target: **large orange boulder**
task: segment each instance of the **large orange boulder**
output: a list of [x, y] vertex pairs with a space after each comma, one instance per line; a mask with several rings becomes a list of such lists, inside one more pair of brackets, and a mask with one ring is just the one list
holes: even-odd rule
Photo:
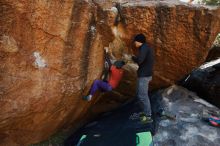
[[89, 104], [81, 100], [82, 93], [87, 91], [92, 81], [100, 76], [103, 66], [103, 47], [100, 34], [96, 31], [96, 8], [94, 4], [83, 1], [74, 1], [70, 0], [62, 1], [57, 0], [53, 1], [26, 1], [2, 0], [0, 3], [1, 16], [0, 27], [0, 37], [1, 41], [0, 46], [0, 104], [1, 108], [0, 113], [0, 145], [23, 145], [38, 142], [48, 137], [62, 127], [64, 123], [79, 120], [86, 111]]
[[153, 80], [152, 85], [153, 88], [160, 88], [174, 83], [179, 80], [185, 75], [191, 72], [191, 70], [203, 63], [220, 29], [220, 9], [218, 8], [210, 10], [210, 9], [203, 7], [195, 7], [191, 5], [183, 5], [180, 3], [169, 3], [165, 2], [155, 3], [157, 2], [141, 2], [143, 3], [132, 2], [124, 4], [121, 8], [122, 16], [125, 21], [120, 23], [115, 29], [117, 29], [117, 33], [123, 41], [127, 44], [126, 48], [131, 48], [131, 37], [138, 33], [142, 33], [146, 35], [147, 41], [151, 47], [155, 49], [155, 63]]
[[[114, 7], [112, 3], [104, 3], [100, 1], [81, 0], [83, 1], [61, 0], [46, 1], [40, 0], [36, 1], [12, 0], [0, 0], [0, 7], [0, 104], [1, 108], [0, 113], [0, 145], [26, 145], [38, 142], [47, 138], [54, 133], [65, 127], [77, 128], [83, 124], [87, 118], [98, 113], [112, 108], [104, 105], [112, 99], [96, 98], [91, 102], [87, 103], [80, 98], [84, 95], [86, 95], [94, 79], [100, 78], [103, 68], [103, 47], [108, 46], [115, 57], [120, 58], [125, 54], [131, 54], [130, 40], [134, 34], [141, 32], [146, 34], [148, 42], [155, 50], [155, 73], [152, 85], [153, 89], [171, 84], [183, 76], [196, 66], [202, 63], [205, 58], [214, 39], [219, 30], [220, 21], [217, 15], [220, 11], [216, 9], [210, 10], [206, 8], [189, 7], [185, 5], [153, 2], [127, 3], [122, 6], [123, 19], [117, 19], [117, 24], [115, 21], [119, 11]], [[135, 70], [136, 66], [130, 62], [126, 67], [126, 75], [121, 85], [116, 92], [126, 96], [134, 94]], [[120, 101], [115, 100], [112, 104], [116, 104], [128, 99], [123, 97]], [[91, 113], [87, 113], [89, 109], [94, 109]]]

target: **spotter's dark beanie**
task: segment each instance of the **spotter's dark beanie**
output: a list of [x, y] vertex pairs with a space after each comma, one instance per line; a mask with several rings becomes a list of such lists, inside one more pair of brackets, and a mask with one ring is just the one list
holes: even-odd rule
[[142, 34], [137, 34], [134, 39], [134, 41], [140, 42], [141, 43], [145, 43], [146, 41], [146, 37], [141, 33]]

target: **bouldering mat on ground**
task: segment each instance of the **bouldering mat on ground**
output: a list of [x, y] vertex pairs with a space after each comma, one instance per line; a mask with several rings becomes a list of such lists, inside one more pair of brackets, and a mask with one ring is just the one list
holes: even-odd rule
[[[113, 111], [109, 112], [106, 113], [100, 116], [95, 120], [89, 123], [83, 127], [68, 138], [65, 142], [65, 146], [74, 146], [78, 144], [78, 145], [83, 146], [134, 146], [139, 145], [137, 146], [142, 146], [142, 143], [146, 143], [150, 145], [152, 142], [152, 138], [151, 133], [154, 133], [154, 123], [150, 124], [144, 124], [139, 121], [139, 117], [135, 119], [134, 115], [140, 113], [141, 111], [140, 105], [139, 105], [137, 101], [132, 101], [130, 102], [125, 104], [119, 108]], [[143, 136], [147, 138], [143, 141]], [[81, 142], [79, 142], [80, 140], [81, 138]], [[139, 144], [138, 142], [139, 139]]]

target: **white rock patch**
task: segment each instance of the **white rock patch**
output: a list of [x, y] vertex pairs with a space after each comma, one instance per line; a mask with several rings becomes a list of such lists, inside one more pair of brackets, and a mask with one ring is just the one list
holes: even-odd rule
[[47, 65], [44, 59], [41, 57], [39, 52], [34, 52], [33, 55], [35, 58], [35, 60], [34, 65], [38, 68], [45, 68]]

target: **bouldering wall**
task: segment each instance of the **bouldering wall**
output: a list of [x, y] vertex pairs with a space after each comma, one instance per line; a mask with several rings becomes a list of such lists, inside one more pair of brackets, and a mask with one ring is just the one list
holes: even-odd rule
[[[123, 5], [121, 10], [124, 21], [120, 18], [116, 25], [115, 20], [118, 14], [117, 10], [111, 2], [83, 0], [58, 0], [48, 1], [40, 0], [36, 1], [12, 0], [0, 0], [0, 7], [0, 104], [1, 108], [0, 113], [0, 145], [26, 145], [44, 140], [54, 133], [65, 127], [78, 128], [85, 120], [85, 115], [94, 104], [97, 112], [109, 109], [103, 105], [112, 98], [94, 98], [97, 100], [87, 103], [80, 98], [87, 94], [94, 79], [100, 78], [103, 68], [103, 47], [109, 47], [113, 54], [117, 58], [123, 58], [124, 54], [132, 54], [131, 39], [134, 34], [142, 32], [147, 36], [147, 40], [156, 53], [155, 73], [151, 87], [156, 88], [162, 87], [173, 83], [189, 72], [193, 68], [203, 62], [216, 35], [219, 31], [220, 22], [219, 17], [219, 9], [212, 9], [188, 6], [177, 3], [172, 3], [142, 2], [136, 3], [130, 2]], [[127, 73], [121, 85], [117, 90], [118, 93], [126, 96], [134, 94], [135, 89], [135, 70], [136, 66], [130, 62], [125, 68]], [[121, 99], [112, 104], [120, 103], [128, 99]], [[98, 109], [100, 104], [106, 108]]]
[[101, 36], [96, 30], [96, 8], [94, 4], [83, 1], [74, 1], [70, 0], [64, 1], [21, 1], [16, 1], [4, 0], [0, 2], [1, 17], [0, 26], [1, 37], [0, 52], [0, 103], [1, 107], [0, 114], [0, 145], [24, 145], [41, 141], [46, 138], [60, 128], [67, 121], [75, 120], [83, 115], [88, 104], [82, 101], [80, 97], [87, 89], [94, 79], [99, 77], [101, 73], [103, 65], [103, 54]]
[[122, 6], [122, 10], [123, 18], [126, 21], [121, 23], [117, 26], [119, 32], [120, 38], [126, 42], [127, 46], [131, 48], [131, 37], [138, 33], [143, 33], [147, 36], [147, 41], [151, 47], [155, 49], [155, 64], [153, 80], [152, 85], [153, 88], [158, 88], [172, 84], [176, 81], [182, 78], [182, 76], [187, 74], [191, 72], [191, 70], [203, 63], [217, 35], [220, 30], [220, 22], [219, 24], [220, 13], [219, 9], [215, 9], [211, 10], [207, 8], [203, 7], [197, 7], [190, 5], [183, 5], [176, 2], [162, 2], [158, 3], [150, 1], [152, 2], [139, 2], [141, 3], [134, 2], [126, 3]]

